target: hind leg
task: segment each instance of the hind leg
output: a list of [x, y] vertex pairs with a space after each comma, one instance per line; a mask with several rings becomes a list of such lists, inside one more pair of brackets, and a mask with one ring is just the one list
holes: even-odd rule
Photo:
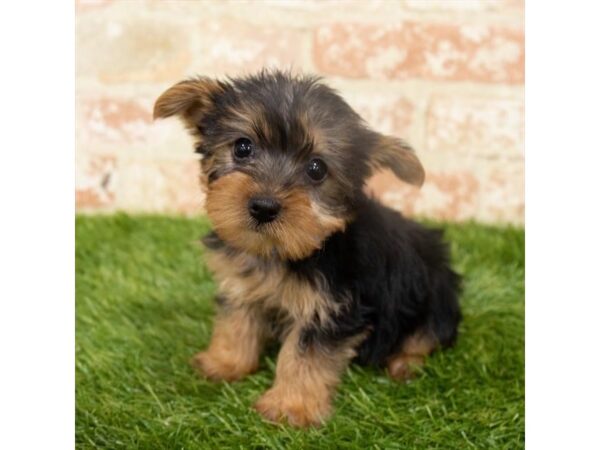
[[438, 346], [438, 342], [431, 332], [418, 331], [409, 337], [404, 341], [400, 351], [388, 358], [387, 363], [387, 370], [390, 377], [396, 380], [403, 381], [409, 380], [415, 376], [416, 371], [424, 365], [426, 357], [434, 351]]

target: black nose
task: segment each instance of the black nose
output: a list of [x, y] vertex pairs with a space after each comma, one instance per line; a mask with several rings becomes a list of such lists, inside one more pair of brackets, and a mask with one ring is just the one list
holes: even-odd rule
[[248, 208], [250, 215], [260, 223], [265, 223], [273, 221], [277, 216], [281, 208], [280, 203], [275, 199], [268, 197], [252, 197], [248, 203]]

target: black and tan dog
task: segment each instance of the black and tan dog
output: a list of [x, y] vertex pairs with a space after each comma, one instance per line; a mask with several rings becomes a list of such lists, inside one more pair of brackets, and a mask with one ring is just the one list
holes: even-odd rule
[[373, 132], [340, 96], [317, 78], [278, 72], [263, 72], [255, 76], [219, 81], [202, 77], [178, 83], [162, 94], [155, 104], [154, 117], [180, 116], [197, 141], [197, 152], [201, 155], [202, 181], [206, 189], [206, 210], [215, 230], [202, 241], [208, 249], [209, 265], [219, 285], [218, 312], [209, 349], [194, 356], [194, 365], [202, 375], [215, 380], [237, 380], [256, 370], [265, 341], [277, 337], [283, 342], [278, 357], [274, 384], [254, 405], [266, 419], [304, 426], [320, 423], [331, 414], [333, 393], [345, 368], [352, 361], [386, 367], [391, 378], [407, 379], [433, 350], [453, 344], [461, 316], [457, 299], [459, 277], [450, 269], [448, 251], [439, 231], [427, 229], [378, 203], [363, 193], [365, 181], [378, 168], [389, 168], [403, 181], [421, 186], [425, 173], [413, 150], [402, 140]]

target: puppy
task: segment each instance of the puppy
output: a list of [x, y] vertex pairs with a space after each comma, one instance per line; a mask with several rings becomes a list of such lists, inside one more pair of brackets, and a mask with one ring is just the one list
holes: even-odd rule
[[427, 229], [368, 197], [363, 191], [366, 179], [377, 169], [388, 168], [399, 178], [418, 187], [424, 182], [424, 169], [412, 149], [403, 140], [373, 132], [359, 116], [335, 91], [323, 84], [319, 78], [266, 70], [254, 76], [219, 81], [203, 77], [183, 81], [171, 87], [156, 100], [154, 118], [180, 117], [197, 141], [196, 150], [201, 156], [202, 183], [206, 191], [206, 210], [215, 230], [203, 239], [210, 267], [218, 284], [218, 310], [210, 346], [192, 359], [198, 372], [212, 380], [236, 381], [257, 370], [264, 345], [271, 338], [282, 340], [273, 385], [254, 406], [268, 421], [283, 421], [295, 426], [320, 425], [332, 412], [332, 396], [343, 372], [351, 361], [385, 367], [393, 379], [408, 379], [433, 350], [453, 345], [461, 316], [458, 303], [459, 276], [450, 268], [448, 250], [439, 231]]

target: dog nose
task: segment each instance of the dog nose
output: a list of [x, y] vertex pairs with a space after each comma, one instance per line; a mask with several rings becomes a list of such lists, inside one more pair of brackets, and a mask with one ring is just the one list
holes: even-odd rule
[[265, 223], [273, 221], [277, 216], [281, 209], [281, 204], [275, 199], [268, 197], [252, 197], [248, 203], [248, 208], [250, 215], [260, 223]]

